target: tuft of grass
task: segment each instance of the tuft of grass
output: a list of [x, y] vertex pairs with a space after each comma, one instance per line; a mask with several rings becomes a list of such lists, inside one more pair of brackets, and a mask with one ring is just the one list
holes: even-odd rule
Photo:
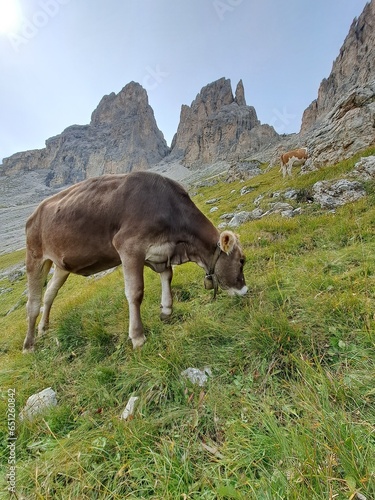
[[[203, 286], [204, 272], [192, 263], [176, 268], [173, 283], [174, 311], [169, 323], [159, 321], [160, 279], [154, 272], [145, 269], [145, 297], [141, 312], [148, 340], [141, 351], [133, 351], [127, 339], [128, 312], [120, 269], [100, 279], [86, 279], [70, 276], [53, 305], [50, 332], [38, 340], [35, 354], [23, 356], [20, 352], [26, 326], [24, 304], [25, 276], [20, 276], [1, 297], [0, 388], [2, 491], [7, 496], [8, 442], [7, 412], [9, 388], [15, 388], [17, 415], [30, 395], [50, 386], [57, 392], [58, 405], [31, 421], [17, 421], [17, 495], [25, 498], [136, 499], [292, 499], [354, 498], [358, 492], [368, 499], [375, 497], [374, 458], [374, 423], [375, 328], [374, 301], [375, 247], [374, 243], [375, 201], [373, 182], [366, 185], [367, 198], [330, 212], [323, 210], [308, 199], [313, 183], [321, 179], [337, 179], [349, 173], [358, 158], [284, 181], [276, 167], [251, 180], [198, 188], [194, 201], [217, 225], [221, 215], [238, 209], [251, 210], [260, 194], [265, 207], [289, 188], [297, 189], [300, 197], [290, 203], [303, 209], [301, 215], [289, 220], [275, 214], [240, 226], [239, 233], [247, 258], [245, 273], [249, 291], [246, 297], [228, 297], [221, 291], [214, 302]], [[192, 383], [181, 374], [187, 367], [212, 370], [204, 387]], [[134, 417], [126, 422], [119, 418], [130, 396], [140, 397]], [[0, 270], [23, 262], [23, 251], [0, 257]], [[218, 198], [218, 211], [211, 214], [207, 199]], [[247, 195], [239, 195], [244, 184], [254, 188]]]

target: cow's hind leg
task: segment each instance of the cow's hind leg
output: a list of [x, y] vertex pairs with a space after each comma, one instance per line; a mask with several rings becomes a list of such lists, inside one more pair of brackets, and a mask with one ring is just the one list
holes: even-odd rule
[[56, 297], [59, 290], [63, 285], [68, 277], [70, 273], [56, 266], [54, 271], [53, 276], [49, 282], [43, 299], [42, 317], [38, 327], [38, 332], [40, 335], [44, 333], [48, 330], [49, 324], [49, 319], [51, 307], [53, 302]]
[[168, 267], [164, 272], [160, 273], [161, 283], [162, 288], [161, 307], [161, 311], [160, 316], [161, 320], [167, 320], [172, 313], [173, 301], [171, 290], [171, 284], [173, 273], [172, 267]]
[[43, 287], [52, 264], [51, 260], [36, 259], [29, 255], [27, 255], [26, 263], [28, 284], [28, 299], [27, 303], [28, 329], [24, 342], [23, 347], [23, 353], [33, 351], [34, 346], [35, 328], [37, 318], [40, 312], [40, 308], [41, 304]]
[[143, 273], [144, 261], [137, 258], [126, 258], [123, 262], [123, 269], [125, 281], [125, 294], [129, 307], [129, 338], [131, 339], [134, 349], [143, 345], [146, 340], [143, 329], [140, 312], [141, 304], [143, 300], [144, 290], [144, 280]]

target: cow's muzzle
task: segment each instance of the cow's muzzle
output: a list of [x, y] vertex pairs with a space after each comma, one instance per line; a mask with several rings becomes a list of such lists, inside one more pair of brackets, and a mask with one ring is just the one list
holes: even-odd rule
[[238, 295], [241, 296], [245, 295], [248, 291], [248, 287], [246, 285], [239, 289], [231, 288], [226, 290], [229, 295], [232, 296]]

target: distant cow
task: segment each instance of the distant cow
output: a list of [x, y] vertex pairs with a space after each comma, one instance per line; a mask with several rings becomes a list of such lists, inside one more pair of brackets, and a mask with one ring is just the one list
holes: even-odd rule
[[281, 169], [283, 177], [287, 175], [292, 176], [292, 168], [295, 164], [295, 166], [299, 166], [303, 165], [306, 161], [308, 157], [308, 152], [307, 148], [302, 148], [298, 149], [292, 150], [281, 155]]
[[146, 339], [144, 335], [140, 312], [144, 289], [143, 269], [145, 265], [160, 274], [162, 291], [161, 300], [161, 318], [165, 319], [172, 314], [171, 282], [173, 273], [172, 266], [191, 261], [202, 267], [206, 271], [205, 286], [217, 290], [218, 285], [231, 294], [244, 295], [247, 291], [243, 271], [245, 258], [237, 237], [232, 231], [225, 231], [220, 233], [195, 205], [185, 190], [176, 182], [157, 174], [146, 172], [138, 172], [122, 175], [107, 175], [82, 181], [43, 201], [29, 218], [26, 225], [26, 265], [28, 281], [28, 299], [27, 303], [28, 329], [24, 344], [24, 352], [33, 350], [35, 327], [42, 300], [42, 289], [51, 266], [55, 263], [55, 270], [44, 295], [43, 314], [38, 328], [39, 334], [47, 330], [51, 306], [58, 292], [70, 273], [87, 276], [122, 264], [125, 281], [125, 293], [129, 306], [129, 336], [134, 348], [142, 346]]

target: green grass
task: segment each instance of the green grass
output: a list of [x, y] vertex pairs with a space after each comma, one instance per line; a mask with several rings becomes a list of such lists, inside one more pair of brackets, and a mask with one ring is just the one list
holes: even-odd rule
[[[25, 356], [20, 353], [25, 332], [25, 277], [10, 285], [4, 278], [0, 287], [13, 289], [0, 297], [1, 398], [0, 403], [3, 483], [0, 498], [7, 498], [7, 390], [15, 387], [18, 413], [31, 394], [50, 386], [56, 391], [59, 405], [30, 422], [17, 421], [17, 492], [20, 497], [44, 499], [228, 499], [293, 500], [350, 499], [358, 492], [369, 500], [375, 497], [375, 454], [374, 357], [375, 191], [372, 183], [366, 184], [367, 198], [329, 213], [313, 203], [291, 201], [294, 206], [302, 206], [303, 214], [290, 220], [275, 215], [245, 224], [238, 229], [247, 257], [245, 271], [249, 292], [246, 297], [228, 297], [222, 291], [214, 302], [211, 294], [203, 289], [203, 271], [192, 263], [176, 268], [172, 289], [175, 297], [174, 313], [169, 323], [159, 322], [160, 283], [158, 275], [146, 269], [146, 288], [142, 314], [148, 340], [141, 351], [133, 351], [127, 337], [128, 314], [120, 269], [97, 281], [71, 276], [60, 292], [52, 311], [50, 333], [38, 340], [35, 354]], [[219, 183], [214, 186], [199, 189], [193, 200], [218, 225], [221, 213], [234, 211], [241, 202], [244, 211], [254, 209], [253, 201], [262, 193], [264, 206], [274, 200], [272, 193], [294, 188], [306, 194], [317, 180], [340, 178], [352, 169], [357, 157], [334, 166], [283, 181], [276, 167], [246, 183]], [[187, 367], [210, 367], [213, 373], [205, 387], [194, 386], [180, 375]], [[125, 423], [118, 418], [131, 395], [140, 397], [135, 417]], [[23, 252], [0, 257], [0, 270], [23, 260]], [[221, 197], [218, 211], [210, 215], [206, 199]], [[255, 187], [252, 192], [240, 197], [239, 190], [245, 185]]]

